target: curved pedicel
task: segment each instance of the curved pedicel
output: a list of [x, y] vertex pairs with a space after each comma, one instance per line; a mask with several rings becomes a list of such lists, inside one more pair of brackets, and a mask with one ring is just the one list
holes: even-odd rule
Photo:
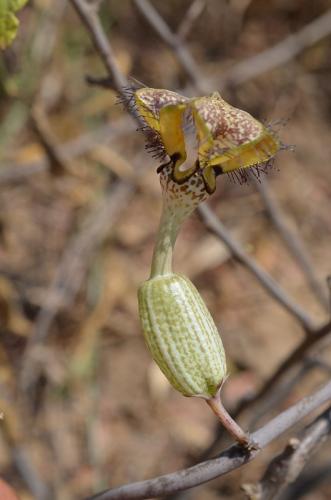
[[174, 388], [186, 396], [193, 396], [205, 399], [218, 418], [239, 443], [250, 449], [256, 446], [225, 410], [221, 402], [220, 393], [221, 387], [227, 375], [224, 348], [217, 328], [200, 294], [188, 278], [172, 272], [172, 256], [178, 232], [183, 222], [202, 201], [206, 200], [216, 187], [216, 176], [225, 173], [240, 173], [240, 178], [245, 179], [244, 170], [250, 167], [259, 169], [272, 159], [281, 146], [280, 141], [263, 125], [249, 114], [226, 103], [217, 92], [209, 96], [189, 99], [169, 90], [142, 88], [131, 92], [130, 102], [146, 123], [143, 129], [148, 141], [147, 147], [163, 162], [158, 169], [163, 194], [163, 209], [152, 260], [150, 277], [139, 289], [138, 295], [140, 320], [147, 346], [153, 358]]

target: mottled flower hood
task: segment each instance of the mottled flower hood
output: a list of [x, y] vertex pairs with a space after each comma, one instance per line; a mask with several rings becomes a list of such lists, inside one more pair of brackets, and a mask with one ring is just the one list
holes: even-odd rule
[[273, 158], [282, 145], [271, 131], [248, 113], [229, 104], [216, 92], [204, 97], [187, 98], [169, 90], [146, 88], [142, 88], [132, 92], [131, 101], [146, 125], [144, 129], [148, 139], [148, 148], [153, 150], [156, 155], [171, 163], [173, 181], [179, 184], [185, 183], [190, 177], [197, 173], [201, 173], [207, 193], [213, 193], [216, 187], [216, 176], [225, 173], [231, 173], [239, 171], [243, 180], [248, 177], [243, 169], [250, 167], [262, 167]]

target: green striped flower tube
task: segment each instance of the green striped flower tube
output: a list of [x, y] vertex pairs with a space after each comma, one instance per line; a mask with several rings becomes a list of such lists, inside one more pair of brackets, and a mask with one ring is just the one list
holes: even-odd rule
[[188, 278], [179, 274], [172, 273], [152, 278], [144, 283], [138, 293], [140, 317], [146, 342], [153, 358], [174, 388], [186, 396], [197, 396], [207, 399], [216, 395], [221, 383], [226, 378], [226, 364], [224, 350], [221, 339], [215, 324], [209, 312], [198, 291]]

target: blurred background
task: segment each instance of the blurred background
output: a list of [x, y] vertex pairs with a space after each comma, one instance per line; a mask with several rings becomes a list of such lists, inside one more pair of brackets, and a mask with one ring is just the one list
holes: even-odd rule
[[[0, 55], [0, 391], [0, 469], [1, 477], [15, 488], [21, 499], [78, 499], [109, 487], [166, 473], [196, 462], [214, 441], [217, 423], [203, 401], [185, 398], [174, 391], [153, 364], [144, 344], [138, 321], [136, 293], [139, 284], [147, 278], [161, 206], [160, 188], [155, 170], [159, 163], [144, 151], [144, 139], [131, 117], [117, 102], [115, 89], [91, 83], [107, 74], [84, 26], [69, 2], [61, 0], [33, 0], [19, 13], [20, 27], [15, 43]], [[281, 212], [281, 219], [303, 250], [309, 268], [303, 272], [299, 259], [291, 253], [269, 212], [259, 185], [253, 182], [241, 185], [224, 176], [218, 178], [218, 189], [209, 202], [215, 213], [248, 253], [277, 281], [317, 325], [328, 319], [326, 278], [330, 272], [331, 222], [331, 37], [331, 3], [327, 0], [226, 0], [154, 0], [151, 4], [190, 55], [187, 68], [142, 12], [138, 2], [107, 0], [100, 3], [101, 22], [122, 73], [148, 86], [179, 91], [191, 97], [217, 89], [228, 102], [275, 126], [283, 143], [295, 146], [295, 151], [281, 151], [266, 178], [268, 193]], [[229, 250], [195, 214], [183, 229], [176, 247], [175, 269], [189, 276], [200, 290], [220, 330], [227, 354], [230, 374], [223, 391], [226, 408], [233, 409], [243, 397], [256, 392], [305, 335], [297, 319], [272, 298], [245, 268], [234, 261]], [[300, 376], [285, 393], [272, 388], [273, 403], [241, 414], [240, 423], [247, 428], [258, 427], [330, 377], [330, 350], [326, 341], [310, 363], [303, 359]], [[282, 449], [289, 434], [272, 445], [251, 464], [178, 497], [184, 499], [244, 499], [241, 485], [259, 480], [271, 458]], [[330, 450], [326, 444], [306, 470], [292, 498], [323, 500], [331, 497]], [[214, 454], [231, 442], [226, 436], [214, 448]]]

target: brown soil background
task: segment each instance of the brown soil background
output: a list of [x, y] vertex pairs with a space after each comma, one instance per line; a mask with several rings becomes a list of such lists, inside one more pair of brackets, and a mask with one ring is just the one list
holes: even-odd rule
[[[19, 36], [0, 61], [0, 342], [0, 406], [4, 412], [0, 437], [0, 473], [16, 490], [22, 500], [34, 499], [18, 465], [16, 453], [22, 451], [42, 480], [50, 486], [49, 499], [77, 499], [111, 486], [170, 472], [193, 462], [213, 440], [216, 423], [206, 404], [198, 400], [184, 398], [171, 389], [152, 362], [145, 347], [138, 322], [136, 292], [140, 283], [147, 278], [161, 204], [155, 161], [144, 150], [144, 142], [127, 113], [117, 104], [115, 91], [85, 84], [84, 75], [103, 76], [105, 72], [88, 36], [70, 5], [62, 1], [36, 0], [21, 11]], [[283, 142], [295, 145], [295, 152], [280, 152], [268, 181], [294, 232], [302, 238], [322, 286], [330, 273], [331, 223], [331, 138], [331, 39], [329, 35], [288, 62], [233, 88], [226, 87], [222, 93], [224, 99], [264, 120], [290, 119], [279, 132]], [[257, 281], [229, 256], [227, 249], [211, 234], [195, 214], [185, 226], [176, 246], [175, 268], [190, 277], [206, 301], [222, 334], [231, 374], [224, 388], [224, 402], [229, 409], [242, 397], [259, 387], [304, 335], [298, 323], [266, 294]], [[213, 79], [215, 91], [227, 68], [275, 44], [305, 26], [331, 6], [329, 1], [209, 1], [188, 35], [187, 44], [205, 77]], [[241, 186], [222, 176], [210, 203], [220, 219], [251, 255], [320, 323], [328, 316], [309, 289], [301, 271], [269, 219], [259, 193], [252, 184]], [[177, 60], [129, 1], [106, 1], [101, 7], [102, 22], [123, 72], [154, 88], [189, 89], [189, 82]], [[26, 344], [40, 322], [40, 313], [65, 253], [79, 234], [85, 234], [92, 249], [81, 257], [72, 251], [64, 272], [70, 286], [81, 272], [77, 293], [65, 295], [51, 323], [44, 343], [35, 351], [32, 366], [40, 369], [33, 392], [19, 392]], [[293, 431], [266, 449], [252, 464], [179, 497], [193, 500], [244, 499], [240, 485], [257, 481], [272, 457], [280, 451]], [[115, 215], [103, 222], [103, 236], [94, 240], [88, 230], [90, 217], [112, 196], [118, 179], [134, 181], [134, 190]], [[328, 370], [317, 368], [308, 371], [285, 399], [253, 424], [258, 426], [312, 390], [331, 375]], [[190, 1], [152, 2], [173, 30], [179, 27]], [[47, 133], [54, 150], [71, 141], [77, 141], [81, 150], [58, 161], [49, 158], [40, 138]], [[327, 442], [304, 472], [304, 477], [330, 462], [330, 448]], [[331, 479], [317, 484], [315, 490], [299, 498], [321, 500], [331, 498]], [[248, 410], [240, 421], [244, 427], [250, 427], [254, 416]], [[38, 165], [47, 160], [48, 168], [31, 174], [31, 165]], [[327, 363], [331, 357], [327, 345], [319, 357]], [[78, 272], [71, 262], [79, 258]], [[90, 140], [88, 151], [81, 151]]]

